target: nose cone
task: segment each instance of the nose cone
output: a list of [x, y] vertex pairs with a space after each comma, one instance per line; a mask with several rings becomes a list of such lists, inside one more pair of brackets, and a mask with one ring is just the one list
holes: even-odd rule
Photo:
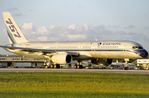
[[146, 58], [148, 56], [148, 52], [145, 50], [140, 50], [140, 53], [139, 53], [142, 58]]

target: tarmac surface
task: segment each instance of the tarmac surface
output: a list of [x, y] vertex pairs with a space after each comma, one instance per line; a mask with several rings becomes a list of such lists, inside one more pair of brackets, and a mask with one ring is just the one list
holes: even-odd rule
[[70, 72], [68, 73], [73, 72], [78, 72], [82, 73], [80, 72], [89, 73], [117, 73], [132, 74], [149, 74], [149, 70], [120, 70], [116, 69], [118, 70], [112, 69], [52, 69], [38, 68], [0, 68], [0, 72]]

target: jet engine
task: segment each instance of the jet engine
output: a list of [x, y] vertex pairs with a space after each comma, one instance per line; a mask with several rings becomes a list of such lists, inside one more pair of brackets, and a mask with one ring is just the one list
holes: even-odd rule
[[51, 61], [56, 64], [65, 64], [70, 63], [72, 59], [71, 55], [69, 55], [65, 53], [59, 53], [57, 54], [56, 54], [51, 57]]

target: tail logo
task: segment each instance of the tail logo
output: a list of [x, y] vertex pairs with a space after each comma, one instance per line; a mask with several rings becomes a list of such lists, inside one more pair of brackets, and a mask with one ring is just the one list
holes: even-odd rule
[[21, 36], [16, 28], [10, 18], [9, 17], [7, 21], [6, 19], [6, 23], [11, 31], [12, 33], [13, 31], [14, 36], [20, 38]]

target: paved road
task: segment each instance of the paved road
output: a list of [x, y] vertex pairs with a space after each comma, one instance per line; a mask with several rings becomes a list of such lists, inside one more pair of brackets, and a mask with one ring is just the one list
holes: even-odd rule
[[126, 74], [128, 73], [131, 74], [129, 73], [136, 74], [149, 74], [149, 70], [120, 70], [106, 69], [49, 69], [35, 68], [0, 68], [0, 72], [83, 72], [90, 73], [88, 72], [93, 73], [122, 73]]

